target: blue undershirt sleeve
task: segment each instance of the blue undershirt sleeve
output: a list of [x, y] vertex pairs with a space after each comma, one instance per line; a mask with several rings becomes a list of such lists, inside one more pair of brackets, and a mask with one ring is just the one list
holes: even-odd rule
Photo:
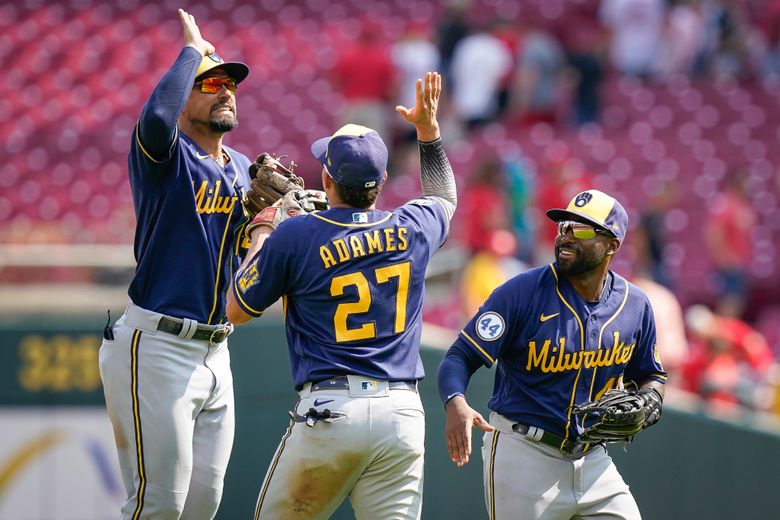
[[186, 45], [181, 51], [173, 65], [166, 73], [157, 84], [143, 108], [139, 122], [139, 138], [144, 148], [153, 159], [161, 161], [170, 158], [171, 148], [175, 138], [177, 120], [188, 100], [195, 76], [202, 59], [200, 53], [192, 47]]
[[437, 381], [439, 394], [441, 399], [444, 404], [457, 395], [464, 395], [470, 378], [483, 364], [481, 359], [472, 349], [462, 346], [457, 340], [450, 348], [443, 359], [438, 368]]

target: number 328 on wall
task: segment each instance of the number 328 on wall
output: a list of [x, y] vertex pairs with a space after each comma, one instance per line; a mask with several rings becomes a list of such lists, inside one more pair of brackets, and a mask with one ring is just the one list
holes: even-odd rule
[[21, 388], [29, 392], [49, 391], [60, 392], [86, 392], [98, 390], [101, 384], [98, 367], [98, 349], [100, 342], [98, 337], [90, 335], [75, 337], [63, 335], [43, 336], [33, 334], [23, 338], [19, 345], [19, 352], [18, 382]]

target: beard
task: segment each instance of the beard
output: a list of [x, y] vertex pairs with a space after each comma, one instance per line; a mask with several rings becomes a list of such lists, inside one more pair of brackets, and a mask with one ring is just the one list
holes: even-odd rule
[[[238, 123], [236, 115], [232, 113], [216, 116], [211, 116], [209, 120], [209, 129], [215, 132], [225, 133], [231, 131], [237, 127]], [[224, 106], [225, 105], [219, 104], [212, 108], [212, 111], [214, 111]]]
[[588, 272], [599, 266], [604, 260], [605, 254], [600, 254], [594, 250], [585, 253], [577, 249], [574, 259], [568, 259], [562, 260], [560, 256], [560, 246], [556, 246], [555, 251], [556, 264], [560, 273], [566, 275], [580, 275]]
[[212, 131], [217, 132], [224, 133], [234, 130], [238, 125], [238, 120], [234, 117], [223, 117], [218, 119], [212, 117], [209, 121], [209, 127]]

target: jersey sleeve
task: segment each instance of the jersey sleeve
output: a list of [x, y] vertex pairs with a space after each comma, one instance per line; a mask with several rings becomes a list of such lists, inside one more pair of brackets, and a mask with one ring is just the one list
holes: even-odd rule
[[460, 332], [457, 339], [463, 347], [473, 350], [481, 359], [483, 364], [488, 367], [492, 366], [498, 359], [502, 350], [511, 343], [512, 329], [518, 327], [524, 313], [518, 310], [518, 301], [514, 296], [518, 290], [517, 277], [496, 288], [493, 292]]
[[134, 143], [147, 159], [155, 163], [170, 159], [178, 130], [177, 121], [189, 98], [193, 80], [201, 59], [200, 54], [194, 48], [187, 46], [182, 49], [173, 65], [160, 80], [153, 90], [149, 98], [142, 109], [141, 116], [134, 132]]
[[264, 310], [286, 293], [287, 289], [285, 280], [289, 279], [286, 275], [290, 268], [290, 260], [285, 243], [289, 236], [273, 232], [266, 240], [260, 250], [246, 266], [235, 275], [233, 283], [233, 289], [236, 301], [241, 309], [251, 316], [257, 317], [263, 314]]
[[437, 385], [442, 403], [446, 405], [448, 401], [457, 395], [465, 395], [466, 390], [469, 381], [471, 377], [482, 364], [482, 358], [477, 355], [475, 351], [457, 339], [445, 355], [439, 366], [437, 373]]
[[405, 218], [414, 221], [421, 233], [429, 242], [433, 246], [431, 249], [431, 255], [445, 243], [449, 230], [449, 219], [447, 211], [441, 198], [436, 196], [429, 196], [416, 199], [410, 201], [400, 208]]
[[654, 380], [666, 384], [667, 374], [662, 365], [657, 346], [656, 330], [654, 316], [649, 301], [645, 300], [641, 316], [640, 333], [635, 351], [626, 367], [624, 381], [632, 381], [639, 385], [648, 380]]

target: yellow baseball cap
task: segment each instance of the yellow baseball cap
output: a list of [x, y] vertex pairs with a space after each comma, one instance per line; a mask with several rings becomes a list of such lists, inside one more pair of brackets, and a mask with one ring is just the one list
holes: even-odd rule
[[598, 190], [592, 189], [577, 194], [571, 200], [566, 209], [551, 209], [546, 212], [547, 217], [556, 222], [564, 220], [572, 220], [589, 224], [605, 229], [622, 242], [625, 237], [628, 226], [628, 218], [627, 213], [623, 207], [616, 199]]
[[215, 52], [211, 54], [204, 56], [196, 73], [196, 79], [200, 76], [209, 71], [216, 68], [221, 68], [238, 83], [244, 80], [249, 75], [249, 67], [245, 64], [241, 62], [225, 62], [220, 55]]

